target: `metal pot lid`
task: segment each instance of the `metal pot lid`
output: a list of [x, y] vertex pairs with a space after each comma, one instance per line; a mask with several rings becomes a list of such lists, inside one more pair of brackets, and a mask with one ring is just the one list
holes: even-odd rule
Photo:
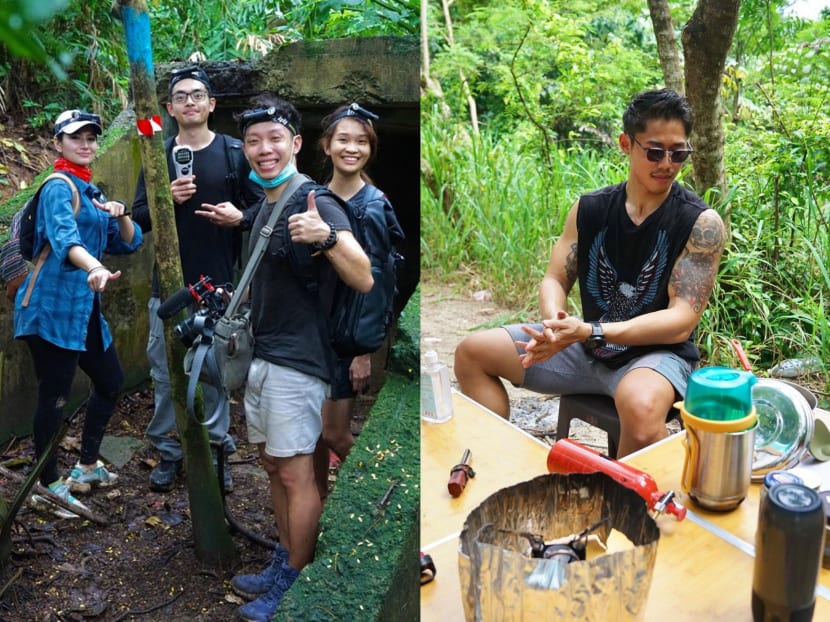
[[761, 378], [752, 390], [752, 400], [758, 416], [758, 425], [755, 436], [755, 449], [752, 468], [752, 481], [762, 481], [765, 474], [774, 470], [784, 470], [797, 465], [804, 456], [813, 433], [814, 419], [812, 408], [802, 389], [791, 384], [773, 379]]

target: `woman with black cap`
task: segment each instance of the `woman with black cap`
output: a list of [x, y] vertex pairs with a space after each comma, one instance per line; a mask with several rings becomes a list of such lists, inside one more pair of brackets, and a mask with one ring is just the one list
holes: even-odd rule
[[[54, 146], [58, 154], [53, 170], [70, 180], [51, 179], [40, 190], [33, 250], [35, 266], [16, 294], [14, 318], [15, 337], [26, 342], [31, 352], [38, 384], [38, 395], [33, 424], [35, 452], [38, 458], [46, 451], [61, 425], [76, 368], [80, 367], [92, 382], [92, 392], [87, 404], [79, 460], [66, 479], [59, 477], [57, 455], [53, 454], [40, 475], [40, 482], [69, 503], [85, 508], [69, 492], [89, 492], [94, 485], [109, 486], [117, 479], [99, 459], [99, 450], [107, 424], [113, 413], [123, 380], [123, 374], [108, 326], [101, 312], [101, 295], [109, 284], [121, 276], [121, 272], [108, 269], [102, 262], [102, 254], [126, 254], [136, 251], [142, 242], [142, 231], [130, 218], [123, 203], [108, 200], [91, 182], [92, 172], [90, 167], [98, 149], [98, 136], [103, 132], [99, 116], [78, 110], [69, 110], [60, 114], [55, 123]], [[34, 502], [44, 500], [35, 495]]]

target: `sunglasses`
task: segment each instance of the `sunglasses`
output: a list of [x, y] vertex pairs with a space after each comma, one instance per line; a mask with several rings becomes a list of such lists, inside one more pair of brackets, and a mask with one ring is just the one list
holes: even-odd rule
[[653, 162], [660, 162], [668, 155], [672, 163], [684, 163], [693, 152], [691, 148], [685, 149], [671, 150], [655, 147], [647, 147], [643, 145], [632, 135], [631, 137], [633, 141], [645, 151], [647, 160]]

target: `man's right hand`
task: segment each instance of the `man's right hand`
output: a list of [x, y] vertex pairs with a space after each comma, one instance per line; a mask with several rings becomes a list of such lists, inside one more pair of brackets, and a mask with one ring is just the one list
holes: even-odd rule
[[526, 343], [516, 341], [516, 345], [525, 349], [525, 354], [520, 355], [521, 366], [526, 369], [535, 364], [546, 361], [572, 344], [581, 342], [585, 340], [582, 329], [586, 324], [576, 317], [569, 316], [563, 311], [559, 311], [554, 319], [543, 320], [543, 329], [538, 331], [528, 326], [523, 326], [522, 330], [532, 338]]
[[179, 178], [171, 182], [171, 193], [175, 202], [178, 204], [182, 204], [191, 198], [196, 192], [195, 176], [191, 176], [187, 177]]

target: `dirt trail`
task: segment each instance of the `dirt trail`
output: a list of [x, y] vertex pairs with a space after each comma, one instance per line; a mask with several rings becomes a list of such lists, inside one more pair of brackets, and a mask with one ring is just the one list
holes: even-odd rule
[[[474, 330], [502, 324], [512, 314], [511, 310], [500, 306], [489, 300], [478, 300], [472, 291], [466, 292], [435, 281], [425, 280], [422, 274], [421, 291], [421, 348], [422, 354], [431, 348], [437, 352], [440, 360], [449, 367], [454, 389], [458, 387], [453, 370], [453, 354], [456, 346], [464, 337]], [[555, 435], [558, 413], [558, 398], [541, 395], [514, 387], [508, 383], [507, 389], [511, 404], [511, 422], [551, 445], [556, 440]], [[604, 452], [607, 448], [607, 436], [603, 431], [575, 419], [572, 423], [571, 438]]]

